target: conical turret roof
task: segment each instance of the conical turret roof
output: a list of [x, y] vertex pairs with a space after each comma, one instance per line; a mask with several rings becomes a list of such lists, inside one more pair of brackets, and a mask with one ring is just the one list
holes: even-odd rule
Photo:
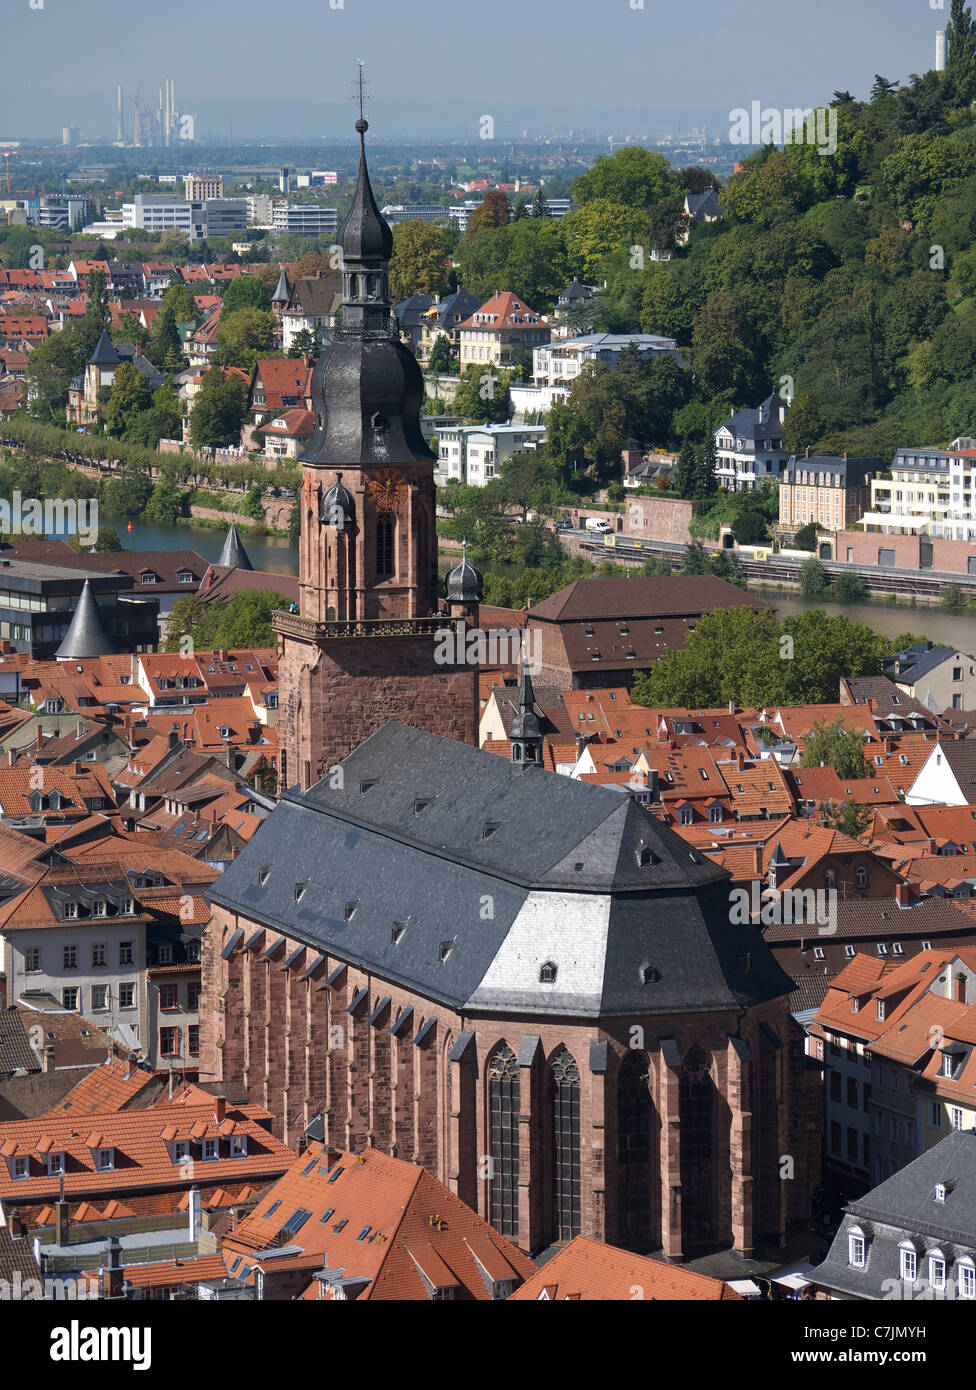
[[121, 360], [112, 343], [107, 330], [103, 330], [90, 360], [90, 365], [105, 366], [117, 366]]
[[284, 264], [282, 264], [277, 284], [271, 299], [271, 303], [283, 303], [287, 304], [291, 296], [291, 289]]
[[232, 523], [226, 537], [218, 563], [222, 566], [239, 568], [252, 571], [253, 567], [238, 535], [236, 524]]
[[55, 654], [56, 660], [78, 660], [116, 653], [117, 649], [107, 631], [90, 585], [87, 579], [84, 584], [68, 630]]

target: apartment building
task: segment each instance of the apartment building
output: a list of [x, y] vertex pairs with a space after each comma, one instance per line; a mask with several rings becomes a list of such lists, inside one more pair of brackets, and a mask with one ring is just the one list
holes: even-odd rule
[[536, 387], [553, 388], [553, 399], [567, 400], [573, 383], [585, 365], [599, 362], [616, 368], [620, 353], [625, 349], [634, 346], [641, 361], [665, 353], [677, 354], [677, 344], [675, 339], [647, 334], [626, 334], [590, 333], [573, 338], [552, 342], [548, 341], [533, 350], [533, 380]]
[[871, 480], [884, 468], [884, 461], [879, 457], [850, 458], [827, 455], [811, 455], [809, 449], [805, 455], [791, 455], [783, 473], [780, 486], [780, 525], [798, 529], [811, 522], [823, 530], [839, 531], [859, 521], [868, 506]]
[[210, 199], [222, 199], [224, 195], [224, 185], [222, 176], [218, 174], [189, 174], [184, 177], [185, 198], [192, 202]]
[[[950, 453], [944, 449], [909, 447], [897, 450], [891, 467], [891, 478], [876, 477], [871, 481], [869, 505], [863, 516], [865, 530], [889, 534], [943, 536], [942, 524], [950, 513]], [[962, 492], [961, 479], [957, 484], [957, 493]]]
[[279, 203], [274, 206], [272, 214], [272, 225], [277, 232], [287, 232], [311, 238], [334, 237], [338, 229], [338, 214], [335, 206], [316, 203]]
[[540, 425], [493, 424], [481, 426], [463, 425], [441, 429], [438, 434], [439, 458], [435, 478], [438, 483], [459, 482], [481, 487], [500, 472], [502, 464], [518, 452], [538, 449], [546, 442], [546, 428]]
[[122, 205], [122, 221], [124, 227], [156, 232], [174, 229], [185, 233], [190, 240], [202, 240], [208, 237], [233, 235], [245, 230], [248, 212], [246, 199], [207, 198], [200, 200], [181, 199], [169, 194], [136, 194], [131, 202]]
[[387, 204], [381, 210], [382, 217], [391, 225], [413, 220], [418, 220], [430, 223], [445, 222], [449, 219], [449, 212], [446, 207], [439, 205], [391, 205]]

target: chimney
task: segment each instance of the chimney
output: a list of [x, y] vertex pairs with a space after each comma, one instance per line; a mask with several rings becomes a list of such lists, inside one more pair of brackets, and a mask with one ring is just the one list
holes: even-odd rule
[[107, 1254], [107, 1263], [100, 1268], [100, 1297], [104, 1299], [114, 1299], [121, 1298], [124, 1273], [121, 1261], [122, 1250], [118, 1236], [114, 1236], [109, 1239]]
[[199, 1189], [194, 1184], [188, 1194], [188, 1238], [191, 1243], [198, 1241], [200, 1232], [201, 1202]]
[[17, 757], [17, 751], [13, 748], [9, 748], [7, 751], [7, 763], [8, 767], [13, 767]]
[[807, 446], [805, 453], [805, 458], [809, 458], [811, 453], [810, 446]]
[[19, 1210], [15, 1209], [10, 1212], [8, 1227], [12, 1238], [16, 1240], [23, 1238], [26, 1233], [26, 1225]]
[[140, 685], [139, 678], [139, 663], [138, 654], [133, 652], [131, 656], [130, 667], [130, 683], [134, 686]]
[[896, 903], [899, 908], [906, 909], [919, 900], [920, 889], [918, 884], [911, 882], [905, 882], [896, 885], [895, 892]]
[[67, 1247], [70, 1243], [69, 1215], [68, 1204], [62, 1197], [55, 1205], [56, 1223], [56, 1244], [62, 1247]]
[[175, 748], [179, 742], [179, 730], [178, 726], [174, 724], [168, 734], [168, 748], [171, 750]]
[[215, 1120], [218, 1125], [223, 1123], [226, 1118], [227, 1108], [226, 1096], [222, 1095], [214, 1095], [214, 1114]]
[[43, 1057], [43, 1073], [49, 1073], [55, 1071], [55, 1047], [53, 1043], [47, 1043], [44, 1048]]
[[729, 701], [728, 711], [730, 716], [734, 716], [735, 712], [735, 703], [734, 699]]
[[0, 972], [0, 1010], [6, 1009], [7, 1005], [7, 982], [5, 972]]
[[326, 1165], [327, 1171], [331, 1171], [333, 1167], [337, 1164], [341, 1156], [340, 1150], [331, 1145], [322, 1145], [322, 1158]]
[[177, 1078], [175, 1068], [171, 1065], [169, 1069], [168, 1088], [168, 1099], [172, 1100], [176, 1092], [177, 1086]]

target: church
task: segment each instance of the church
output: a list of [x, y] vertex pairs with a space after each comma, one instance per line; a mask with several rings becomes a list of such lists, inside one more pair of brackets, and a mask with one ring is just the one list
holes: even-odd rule
[[293, 1144], [308, 1127], [344, 1152], [370, 1145], [421, 1164], [529, 1254], [582, 1235], [679, 1259], [711, 1247], [751, 1254], [758, 1240], [783, 1241], [790, 1221], [807, 1217], [821, 1146], [805, 1057], [786, 1003], [792, 985], [752, 926], [730, 923], [728, 875], [622, 793], [551, 774], [540, 766], [541, 738], [528, 671], [522, 672], [509, 761], [477, 749], [475, 669], [438, 662], [438, 630], [477, 623], [481, 578], [465, 560], [447, 576], [447, 598], [438, 612], [433, 462], [420, 433], [421, 372], [393, 328], [387, 277], [392, 238], [370, 190], [361, 120], [362, 153], [356, 198], [343, 232], [343, 322], [314, 372], [317, 430], [303, 458], [300, 613], [277, 615], [284, 757], [282, 801], [214, 887], [203, 965], [201, 1080], [268, 1107], [279, 1135]]

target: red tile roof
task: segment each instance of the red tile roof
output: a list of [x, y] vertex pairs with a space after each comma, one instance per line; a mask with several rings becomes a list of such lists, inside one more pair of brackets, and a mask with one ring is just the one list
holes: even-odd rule
[[740, 1296], [727, 1283], [696, 1272], [634, 1254], [583, 1236], [577, 1236], [532, 1276], [508, 1301], [632, 1301], [638, 1298], [644, 1301], [716, 1301], [739, 1300]]

